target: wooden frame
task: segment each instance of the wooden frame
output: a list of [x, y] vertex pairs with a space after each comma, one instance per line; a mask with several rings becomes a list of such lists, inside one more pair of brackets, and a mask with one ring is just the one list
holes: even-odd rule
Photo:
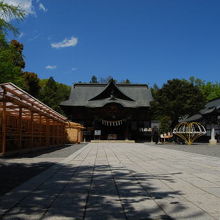
[[10, 152], [14, 152], [32, 148], [37, 148], [46, 146], [61, 145], [67, 143], [66, 124], [67, 118], [52, 109], [29, 94], [11, 83], [0, 84], [0, 154], [4, 154]]

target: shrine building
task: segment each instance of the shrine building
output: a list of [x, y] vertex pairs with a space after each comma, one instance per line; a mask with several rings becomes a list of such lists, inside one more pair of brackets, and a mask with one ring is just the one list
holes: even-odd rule
[[69, 119], [73, 121], [81, 124], [85, 127], [84, 136], [87, 141], [95, 139], [107, 140], [111, 139], [124, 140], [137, 140], [146, 139], [147, 133], [151, 127], [150, 103], [152, 99], [151, 91], [146, 84], [116, 84], [112, 79], [106, 84], [80, 83], [75, 84], [72, 86], [70, 95], [68, 100], [62, 102], [60, 105]]

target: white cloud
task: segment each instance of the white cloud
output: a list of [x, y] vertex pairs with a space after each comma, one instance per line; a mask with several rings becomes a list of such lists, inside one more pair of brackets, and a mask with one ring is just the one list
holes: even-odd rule
[[47, 10], [49, 9], [46, 9], [44, 5], [41, 3], [39, 5], [39, 9], [45, 12], [49, 11]]
[[74, 71], [76, 71], [78, 69], [74, 67], [73, 66], [71, 70]]
[[[20, 7], [26, 14], [27, 17], [30, 14], [35, 14], [34, 8], [33, 7], [32, 0], [3, 0], [3, 2], [8, 4], [11, 5]], [[13, 19], [12, 17], [6, 17], [8, 18], [4, 18], [8, 21], [9, 21]]]
[[45, 68], [50, 70], [55, 69], [58, 67], [56, 65], [52, 66], [54, 65], [47, 65]]
[[69, 47], [73, 46], [72, 47], [77, 45], [78, 41], [78, 38], [74, 37], [72, 37], [69, 39], [65, 38], [63, 41], [56, 43], [52, 43], [51, 46], [53, 48], [60, 48]]
[[23, 34], [25, 33], [21, 32], [18, 37], [19, 39], [23, 37], [25, 35]]
[[32, 37], [27, 40], [29, 41], [33, 41], [39, 38], [41, 34], [37, 33]]

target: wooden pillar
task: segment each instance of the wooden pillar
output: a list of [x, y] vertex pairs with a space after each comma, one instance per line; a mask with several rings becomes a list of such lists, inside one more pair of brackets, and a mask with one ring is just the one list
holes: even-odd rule
[[5, 94], [6, 96], [6, 91], [3, 87], [4, 91], [3, 96], [3, 105], [2, 120], [2, 154], [5, 154], [6, 152], [6, 130], [7, 126], [6, 128], [7, 124], [6, 125], [7, 121], [7, 120], [6, 116], [7, 118], [6, 107], [6, 101]]
[[54, 133], [55, 130], [54, 129], [55, 124], [54, 126], [54, 121], [52, 118], [50, 133], [51, 131], [50, 135], [51, 133], [51, 138], [50, 139], [52, 147], [53, 146], [55, 142]]
[[42, 117], [43, 116], [39, 115], [39, 141], [40, 145], [39, 143], [40, 147], [42, 144], [42, 134], [43, 130], [42, 123]]
[[62, 134], [61, 132], [62, 135], [62, 144], [66, 143], [65, 142], [65, 124], [62, 124], [61, 127], [62, 132], [61, 130]]
[[63, 126], [62, 128], [63, 125], [60, 121], [59, 130], [59, 134], [60, 144], [63, 144]]
[[45, 134], [46, 140], [46, 146], [49, 146], [50, 144], [50, 130], [49, 132], [50, 126], [50, 119], [46, 118], [46, 130]]
[[61, 138], [61, 126], [59, 121], [58, 128], [58, 143], [61, 144], [62, 143]]
[[59, 143], [58, 138], [58, 122], [56, 121], [55, 127], [55, 131], [56, 145], [60, 144]]
[[57, 139], [57, 123], [58, 122], [54, 121], [54, 129], [53, 127], [54, 131], [53, 129], [54, 137], [54, 144], [57, 145], [58, 144]]
[[33, 117], [34, 115], [32, 111], [31, 112], [31, 146], [29, 147], [33, 148], [34, 146], [34, 122]]
[[19, 131], [18, 144], [19, 148], [23, 147], [22, 146], [22, 107], [19, 107], [19, 128], [18, 126]]

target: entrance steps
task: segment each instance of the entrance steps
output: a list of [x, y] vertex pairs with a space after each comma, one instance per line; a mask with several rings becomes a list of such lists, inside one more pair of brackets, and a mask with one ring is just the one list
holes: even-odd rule
[[135, 140], [91, 140], [91, 143], [135, 143]]

